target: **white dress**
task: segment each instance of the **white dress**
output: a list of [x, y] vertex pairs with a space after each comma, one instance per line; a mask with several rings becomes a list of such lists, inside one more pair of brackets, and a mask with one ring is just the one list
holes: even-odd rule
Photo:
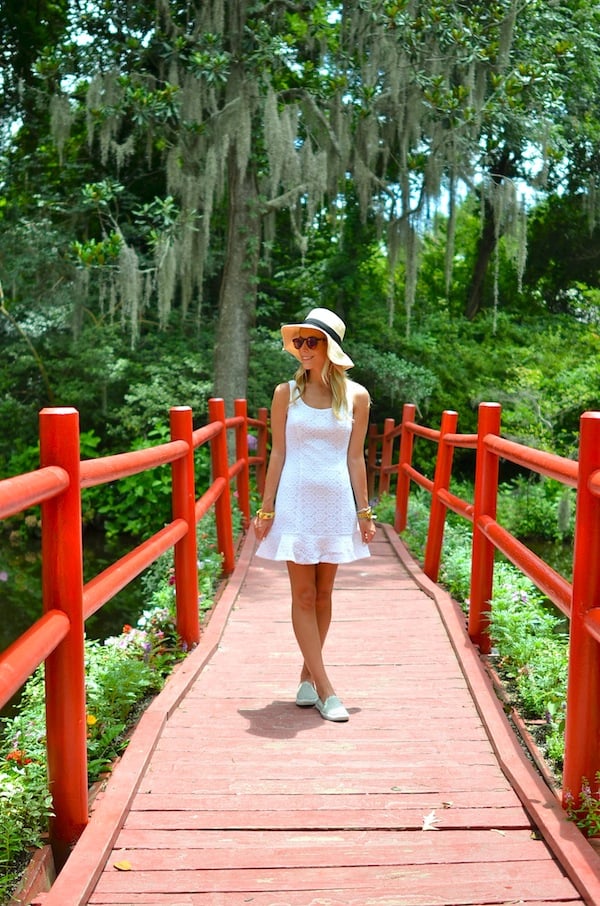
[[331, 408], [319, 409], [308, 406], [301, 398], [296, 398], [295, 381], [290, 381], [290, 399], [285, 430], [286, 453], [275, 501], [275, 516], [269, 534], [259, 544], [255, 555], [264, 559], [292, 561], [298, 564], [345, 563], [370, 556], [369, 548], [362, 540], [347, 463], [347, 455], [352, 426], [352, 400], [349, 412], [336, 418]]

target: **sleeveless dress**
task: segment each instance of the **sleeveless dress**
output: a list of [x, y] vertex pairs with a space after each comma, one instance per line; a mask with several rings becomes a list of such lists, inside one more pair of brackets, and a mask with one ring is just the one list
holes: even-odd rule
[[268, 535], [257, 545], [256, 556], [266, 559], [292, 561], [298, 564], [344, 563], [371, 556], [369, 549], [362, 539], [347, 463], [347, 455], [352, 426], [352, 403], [348, 412], [337, 418], [331, 409], [318, 409], [309, 406], [295, 394], [296, 384], [290, 380], [290, 399], [285, 430], [286, 453], [275, 501], [276, 514]]

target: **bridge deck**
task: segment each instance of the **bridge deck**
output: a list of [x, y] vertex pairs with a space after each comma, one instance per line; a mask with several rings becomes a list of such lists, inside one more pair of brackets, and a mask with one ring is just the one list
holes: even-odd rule
[[104, 793], [97, 799], [91, 821], [51, 892], [35, 901], [50, 906], [78, 904], [167, 904], [171, 906], [429, 906], [436, 904], [600, 903], [600, 860], [572, 824], [566, 822], [553, 794], [536, 774], [513, 735], [478, 658], [464, 634], [464, 619], [451, 600], [421, 574], [388, 527], [379, 527], [372, 559], [339, 568], [327, 655], [333, 680], [352, 716], [347, 724], [326, 723], [314, 709], [298, 709], [293, 701], [300, 664], [289, 618], [289, 595], [286, 569], [253, 558], [253, 541], [246, 540], [236, 571], [214, 612], [198, 649], [183, 664], [142, 720]]

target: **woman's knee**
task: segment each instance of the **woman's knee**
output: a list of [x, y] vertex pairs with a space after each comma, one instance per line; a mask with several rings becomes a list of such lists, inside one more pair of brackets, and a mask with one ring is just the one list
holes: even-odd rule
[[318, 611], [330, 611], [332, 606], [332, 596], [331, 591], [327, 590], [323, 591], [318, 590], [315, 597], [315, 606]]
[[293, 600], [293, 606], [303, 611], [312, 612], [316, 611], [317, 599], [315, 589], [307, 586], [299, 589], [294, 589]]

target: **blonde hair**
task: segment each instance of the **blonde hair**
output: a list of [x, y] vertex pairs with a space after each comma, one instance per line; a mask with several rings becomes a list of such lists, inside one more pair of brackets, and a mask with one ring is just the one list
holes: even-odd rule
[[[336, 418], [341, 418], [347, 414], [351, 414], [349, 411], [347, 387], [347, 381], [345, 369], [336, 365], [327, 359], [322, 370], [321, 377], [324, 383], [331, 388], [332, 394], [332, 409]], [[297, 398], [302, 398], [304, 394], [307, 382], [306, 371], [302, 365], [297, 369], [294, 379], [296, 384]]]

